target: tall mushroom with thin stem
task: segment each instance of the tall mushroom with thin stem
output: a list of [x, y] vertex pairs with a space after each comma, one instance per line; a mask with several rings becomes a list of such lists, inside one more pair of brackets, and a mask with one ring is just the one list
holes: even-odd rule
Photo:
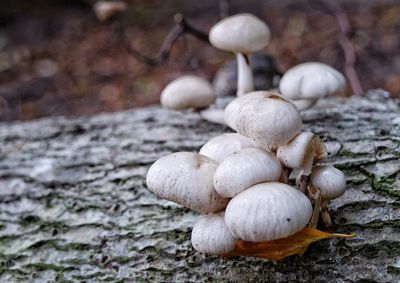
[[311, 177], [311, 185], [319, 189], [322, 193], [321, 212], [322, 220], [323, 224], [327, 227], [331, 225], [331, 220], [328, 209], [328, 205], [330, 200], [337, 198], [344, 194], [346, 187], [346, 181], [344, 173], [332, 166], [328, 165], [318, 165], [313, 167], [313, 171]]
[[327, 155], [327, 150], [322, 140], [316, 135], [310, 132], [302, 132], [286, 145], [280, 146], [277, 151], [277, 157], [284, 166], [291, 169], [300, 169], [300, 175], [299, 182], [298, 186], [301, 192], [305, 192], [308, 185], [314, 162], [320, 160], [324, 159]]
[[267, 25], [263, 21], [251, 14], [238, 14], [226, 18], [214, 25], [210, 31], [209, 36], [210, 43], [215, 47], [222, 50], [233, 52], [236, 54], [238, 65], [238, 76], [237, 95], [239, 96], [245, 94], [254, 90], [253, 76], [248, 55], [264, 48], [269, 43], [270, 37], [270, 31]]
[[306, 109], [310, 107], [320, 98], [338, 93], [345, 88], [346, 82], [344, 77], [340, 72], [325, 64], [317, 62], [309, 62], [297, 65], [287, 71], [280, 80], [279, 89], [281, 94], [285, 97], [291, 99], [296, 106], [300, 110]]

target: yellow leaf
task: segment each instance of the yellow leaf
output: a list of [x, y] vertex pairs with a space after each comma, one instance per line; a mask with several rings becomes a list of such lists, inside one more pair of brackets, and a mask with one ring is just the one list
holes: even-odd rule
[[260, 242], [250, 242], [239, 240], [236, 243], [235, 250], [222, 256], [248, 256], [259, 257], [276, 261], [292, 255], [303, 255], [311, 243], [328, 238], [351, 238], [355, 237], [355, 234], [345, 235], [347, 234], [332, 234], [315, 229], [316, 228], [307, 227], [299, 232], [286, 238], [276, 240]]

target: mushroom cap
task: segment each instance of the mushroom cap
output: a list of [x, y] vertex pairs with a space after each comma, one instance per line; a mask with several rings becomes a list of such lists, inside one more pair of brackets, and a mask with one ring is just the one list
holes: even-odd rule
[[206, 143], [200, 149], [199, 153], [210, 158], [219, 163], [223, 161], [225, 158], [233, 153], [245, 148], [256, 147], [255, 142], [249, 138], [236, 133], [225, 133], [227, 134], [222, 134], [212, 138]]
[[213, 123], [224, 125], [226, 125], [224, 119], [224, 110], [222, 109], [215, 109], [207, 108], [207, 109], [200, 111], [200, 115], [203, 119]]
[[313, 209], [310, 201], [304, 194], [290, 186], [282, 183], [271, 182], [256, 185], [240, 193], [231, 200], [228, 205], [225, 212], [225, 221], [229, 229], [234, 237], [247, 241], [256, 242], [273, 240], [287, 237], [303, 229], [308, 223], [312, 215]]
[[318, 100], [319, 99], [297, 99], [295, 100], [291, 100], [291, 101], [296, 107], [299, 111], [305, 110], [313, 106]]
[[205, 156], [196, 153], [188, 152], [177, 152], [161, 158], [152, 165], [148, 172], [146, 180], [148, 189], [157, 195], [158, 197], [172, 201], [182, 205], [200, 213], [207, 213], [219, 211], [226, 207], [228, 200], [218, 195], [213, 186], [213, 177], [217, 166], [216, 162]]
[[269, 43], [270, 37], [270, 31], [265, 22], [253, 15], [245, 13], [239, 14], [228, 17], [215, 24], [211, 29], [209, 33], [209, 39], [211, 44], [215, 47], [222, 50], [231, 52], [249, 54], [261, 50]]
[[220, 254], [227, 253], [234, 250], [236, 241], [237, 240], [230, 232], [228, 228], [225, 223], [224, 216], [224, 212], [216, 214], [211, 214], [204, 216], [197, 221], [192, 231], [191, 240], [193, 248], [201, 253]]
[[255, 92], [248, 93], [245, 95], [238, 97], [230, 102], [226, 107], [224, 113], [224, 119], [226, 123], [230, 128], [235, 129], [236, 121], [236, 119], [241, 107], [245, 104], [257, 98], [268, 98], [278, 94], [272, 92], [266, 91], [253, 91]]
[[334, 94], [341, 91], [345, 86], [346, 82], [344, 76], [336, 70], [328, 65], [316, 62], [309, 62], [300, 64], [288, 70], [283, 76], [280, 81], [279, 88], [281, 93], [286, 97], [292, 99], [300, 99], [319, 98]]
[[179, 78], [169, 83], [164, 89], [161, 94], [161, 103], [164, 107], [175, 110], [182, 110], [192, 108], [202, 108], [206, 107], [210, 105], [215, 102], [216, 97], [212, 88], [211, 84], [203, 78], [196, 76], [188, 75]]
[[115, 14], [119, 12], [125, 11], [128, 7], [128, 6], [125, 2], [121, 1], [97, 1], [93, 6], [94, 11], [97, 17], [100, 21], [105, 21], [111, 17]]
[[344, 173], [338, 169], [332, 166], [328, 165], [318, 165], [313, 167], [311, 178], [311, 184], [321, 190], [323, 200], [328, 200], [337, 198], [344, 194], [346, 187], [346, 181]]
[[292, 169], [297, 168], [301, 168], [305, 165], [306, 159], [312, 155], [314, 155], [314, 160], [320, 160], [324, 159], [327, 155], [327, 150], [325, 145], [321, 139], [316, 135], [310, 132], [303, 132], [298, 135], [286, 145], [280, 146], [277, 151], [277, 157], [281, 162], [285, 166]]
[[261, 91], [256, 91], [237, 98], [230, 103], [226, 108], [224, 117], [227, 124], [240, 134], [251, 138], [257, 142], [261, 147], [276, 147], [286, 144], [300, 132], [302, 127], [302, 121], [299, 113], [295, 106], [280, 95], [271, 92]]
[[214, 176], [214, 187], [218, 194], [227, 198], [231, 198], [250, 187], [261, 182], [278, 181], [281, 174], [282, 168], [280, 163], [273, 154], [258, 148], [245, 148], [236, 153], [230, 155], [219, 164]]

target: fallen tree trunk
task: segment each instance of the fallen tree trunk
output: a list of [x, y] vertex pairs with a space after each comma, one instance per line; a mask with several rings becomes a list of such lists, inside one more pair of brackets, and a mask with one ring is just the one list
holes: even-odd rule
[[295, 256], [276, 262], [253, 258], [226, 258], [199, 254], [192, 249], [190, 242], [191, 229], [198, 215], [173, 203], [158, 199], [145, 189], [145, 176], [150, 164], [162, 156], [177, 151], [196, 151], [210, 138], [229, 129], [202, 121], [196, 113], [177, 113], [154, 107], [78, 119], [50, 118], [24, 123], [0, 124], [0, 282], [95, 281], [225, 281], [241, 282], [260, 281], [361, 281], [394, 282], [400, 279], [400, 102], [383, 97], [382, 92], [376, 91], [363, 98], [345, 100], [333, 99], [320, 103], [313, 109], [303, 113], [304, 128], [319, 134], [328, 145], [330, 156], [328, 161], [344, 171], [347, 177], [348, 189], [345, 195], [330, 204], [334, 226], [329, 230], [340, 233], [357, 233], [356, 239], [347, 240], [339, 239], [324, 240], [311, 245], [303, 257]]

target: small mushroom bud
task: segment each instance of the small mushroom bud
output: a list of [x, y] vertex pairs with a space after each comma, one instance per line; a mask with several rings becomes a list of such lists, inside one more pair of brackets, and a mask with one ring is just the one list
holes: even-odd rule
[[256, 146], [253, 140], [252, 140], [247, 137], [242, 136], [236, 133], [228, 133], [226, 134], [222, 134], [211, 139], [207, 143], [203, 145], [199, 152], [199, 153], [212, 159], [219, 163], [223, 161], [227, 156], [244, 148], [248, 148]]
[[259, 51], [265, 47], [269, 43], [270, 37], [270, 32], [268, 26], [263, 21], [251, 14], [238, 14], [225, 18], [213, 26], [209, 33], [209, 39], [211, 44], [215, 47], [222, 50], [233, 52], [236, 54], [238, 65], [238, 80], [237, 95], [239, 96], [254, 90], [253, 76], [248, 55], [254, 52]]
[[328, 207], [329, 200], [337, 198], [342, 195], [343, 195], [346, 189], [346, 182], [344, 173], [332, 166], [326, 165], [319, 165], [313, 167], [313, 171], [311, 177], [311, 185], [317, 188], [321, 191], [322, 195], [321, 210], [322, 221], [325, 226], [328, 227], [331, 225], [331, 218], [329, 214]]
[[220, 254], [227, 253], [234, 250], [235, 246], [236, 240], [230, 232], [225, 223], [224, 217], [224, 213], [223, 212], [216, 214], [211, 214], [204, 216], [197, 221], [192, 231], [191, 240], [193, 248], [201, 253]]
[[311, 178], [311, 184], [315, 187], [321, 190], [322, 196], [322, 200], [329, 200], [337, 198], [344, 194], [346, 187], [346, 181], [344, 173], [338, 169], [332, 166], [326, 165], [318, 165], [313, 167]]
[[189, 75], [178, 78], [173, 81], [166, 86], [162, 92], [160, 100], [162, 105], [167, 108], [174, 110], [181, 110], [193, 108], [204, 108], [210, 105], [215, 101], [216, 97], [210, 83], [204, 79], [200, 77]]
[[[307, 99], [314, 100], [337, 93], [344, 89], [346, 83], [343, 75], [333, 68], [325, 64], [314, 62], [309, 62], [300, 64], [288, 70], [284, 75], [280, 81], [279, 89], [283, 96], [294, 101]], [[300, 106], [307, 106], [304, 104]]]
[[299, 113], [295, 106], [280, 95], [269, 92], [258, 91], [250, 93], [245, 96], [237, 98], [229, 104], [225, 110], [225, 119], [226, 123], [240, 134], [251, 138], [256, 141], [259, 145], [265, 148], [272, 148], [287, 144], [291, 140], [301, 131], [302, 125], [302, 121]]
[[182, 205], [200, 213], [206, 213], [215, 212], [224, 209], [228, 203], [228, 199], [223, 198], [217, 194], [213, 186], [213, 177], [217, 166], [216, 162], [205, 156], [196, 153], [186, 152], [177, 152], [161, 158], [152, 165], [148, 172], [146, 181], [148, 189], [157, 195], [158, 197], [172, 201]]
[[308, 223], [312, 215], [313, 209], [310, 200], [302, 193], [288, 185], [275, 182], [258, 184], [240, 193], [231, 200], [228, 205], [225, 212], [225, 221], [233, 236], [242, 240], [256, 242], [273, 240], [287, 237], [303, 229]]
[[214, 177], [214, 187], [218, 194], [227, 198], [231, 198], [250, 187], [261, 182], [278, 181], [280, 177], [282, 168], [280, 163], [273, 154], [257, 148], [247, 148], [242, 150], [229, 156], [221, 162], [216, 171]]

